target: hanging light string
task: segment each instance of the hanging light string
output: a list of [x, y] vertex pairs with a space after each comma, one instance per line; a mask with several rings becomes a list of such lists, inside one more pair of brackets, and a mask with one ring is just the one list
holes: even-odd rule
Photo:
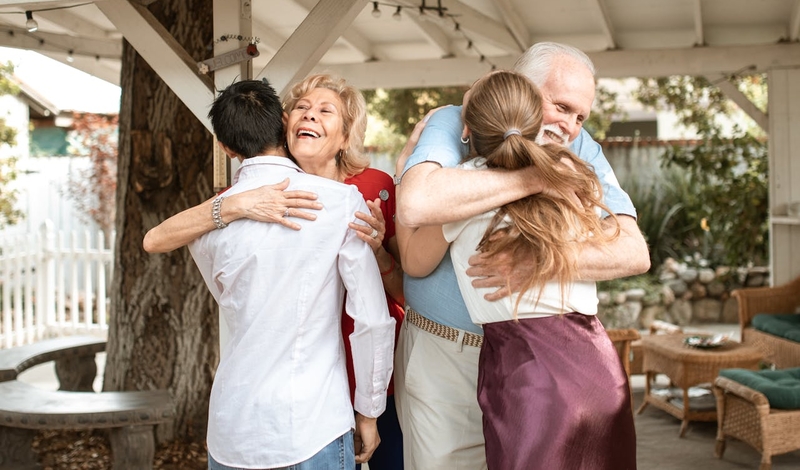
[[417, 9], [420, 16], [429, 16], [431, 11], [439, 18], [445, 21], [450, 20], [455, 31], [463, 38], [466, 43], [466, 49], [475, 53], [478, 57], [480, 62], [488, 64], [493, 72], [498, 66], [493, 62], [476, 46], [474, 41], [465, 33], [457, 19], [457, 15], [448, 12], [448, 8], [443, 6], [441, 0], [435, 0], [435, 5], [430, 4], [425, 0], [421, 0], [419, 7], [412, 7], [396, 3], [375, 1], [371, 2], [373, 6], [371, 13], [373, 17], [380, 18], [382, 14], [380, 6], [385, 6], [397, 9], [392, 15], [393, 19], [400, 21], [402, 17], [401, 13], [404, 8], [409, 9]]
[[[26, 10], [23, 12], [0, 12], [0, 14], [24, 14], [26, 17], [26, 23], [25, 28], [30, 35], [34, 36], [36, 35], [30, 34], [38, 31], [39, 25], [33, 14], [39, 12], [60, 10], [79, 7], [92, 4], [96, 2], [87, 2], [78, 4], [66, 6], [43, 8]], [[66, 60], [69, 62], [74, 62], [74, 49], [70, 48], [68, 49], [64, 49], [67, 54]], [[9, 36], [14, 36], [16, 32], [12, 29], [7, 30]], [[39, 45], [42, 46], [45, 44], [45, 40], [38, 37]], [[98, 61], [101, 57], [97, 55], [95, 57]], [[57, 46], [55, 47], [62, 48], [61, 46]]]
[[[434, 12], [439, 18], [451, 21], [455, 31], [461, 35], [467, 45], [466, 50], [471, 50], [477, 55], [481, 63], [487, 63], [494, 71], [498, 67], [476, 46], [474, 41], [464, 32], [457, 20], [457, 15], [448, 12], [448, 8], [443, 6], [440, 0], [436, 0], [436, 5], [428, 5], [426, 0], [422, 0], [417, 8], [420, 16], [426, 15], [430, 12]], [[32, 17], [34, 12], [58, 10], [78, 7], [94, 3], [93, 1], [75, 5], [27, 10], [23, 12], [0, 12], [0, 14], [25, 14], [27, 19], [26, 26], [29, 33], [37, 32], [39, 23]], [[391, 17], [398, 22], [402, 19], [402, 9], [407, 8], [415, 8], [406, 5], [390, 2], [373, 1], [372, 17], [380, 18], [382, 14], [380, 6], [390, 7], [395, 10]], [[214, 44], [230, 40], [245, 41], [253, 45], [260, 43], [259, 37], [225, 34], [215, 39]], [[68, 60], [75, 54], [74, 49], [69, 49]], [[45, 44], [44, 39], [39, 39], [40, 46]], [[9, 35], [14, 36], [14, 30], [8, 30]], [[95, 59], [99, 60], [101, 56], [97, 55]]]

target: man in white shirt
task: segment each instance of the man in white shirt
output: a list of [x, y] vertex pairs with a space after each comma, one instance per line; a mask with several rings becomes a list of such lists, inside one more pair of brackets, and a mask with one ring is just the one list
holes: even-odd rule
[[[394, 321], [388, 313], [379, 271], [370, 247], [347, 228], [357, 211], [369, 212], [357, 188], [305, 173], [285, 155], [281, 102], [270, 85], [261, 81], [250, 80], [234, 83], [219, 94], [209, 113], [214, 131], [225, 153], [243, 161], [228, 195], [291, 178], [290, 189], [315, 192], [324, 206], [313, 224], [297, 232], [278, 224], [241, 219], [227, 227], [218, 215], [224, 194], [212, 205], [212, 215], [218, 228], [191, 243], [189, 249], [209, 288], [219, 304], [231, 336], [224, 349], [211, 392], [208, 433], [209, 469], [319, 468], [348, 470], [354, 467], [353, 431], [360, 461], [368, 458], [379, 442], [375, 420], [384, 410], [393, 357]], [[355, 332], [350, 336], [356, 375], [355, 402], [351, 405], [340, 324], [346, 288], [346, 309], [355, 321]]]

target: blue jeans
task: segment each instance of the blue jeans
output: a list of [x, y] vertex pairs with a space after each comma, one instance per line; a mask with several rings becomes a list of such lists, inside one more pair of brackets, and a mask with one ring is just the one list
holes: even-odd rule
[[[351, 430], [333, 441], [312, 457], [302, 462], [285, 467], [273, 469], [262, 469], [265, 470], [352, 470], [355, 466], [355, 461], [353, 431]], [[237, 467], [231, 467], [223, 465], [215, 461], [209, 452], [208, 457], [208, 470], [245, 470]]]

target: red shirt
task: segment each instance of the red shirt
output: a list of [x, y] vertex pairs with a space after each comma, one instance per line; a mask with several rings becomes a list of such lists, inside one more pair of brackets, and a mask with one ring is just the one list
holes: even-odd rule
[[[395, 189], [392, 177], [378, 169], [368, 168], [361, 173], [345, 180], [345, 184], [355, 185], [367, 201], [381, 198], [381, 209], [385, 220], [386, 230], [383, 242], [384, 248], [388, 250], [388, 240], [395, 236], [395, 226], [394, 222], [395, 210]], [[349, 336], [354, 330], [354, 322], [345, 312], [342, 316], [342, 332], [344, 341], [348, 374], [351, 392], [351, 401], [354, 397], [355, 385], [352, 357], [350, 347]], [[400, 329], [404, 316], [404, 308], [387, 293], [386, 296], [389, 313], [396, 321], [395, 338], [395, 345], [399, 336]], [[388, 387], [388, 395], [393, 395], [393, 378]]]

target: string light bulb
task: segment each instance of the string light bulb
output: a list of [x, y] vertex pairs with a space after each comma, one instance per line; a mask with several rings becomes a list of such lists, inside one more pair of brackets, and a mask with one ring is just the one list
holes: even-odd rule
[[401, 12], [402, 8], [401, 6], [397, 6], [397, 8], [395, 12], [392, 16], [394, 20], [399, 21], [401, 20]]
[[33, 17], [32, 11], [29, 10], [25, 12], [25, 14], [27, 19], [26, 24], [27, 31], [32, 33], [37, 31], [39, 27], [38, 23]]
[[371, 13], [374, 18], [380, 18], [381, 15], [381, 11], [378, 5], [378, 2], [373, 2], [373, 9]]
[[73, 51], [71, 48], [68, 52], [68, 54], [66, 60], [71, 63], [74, 62]]

